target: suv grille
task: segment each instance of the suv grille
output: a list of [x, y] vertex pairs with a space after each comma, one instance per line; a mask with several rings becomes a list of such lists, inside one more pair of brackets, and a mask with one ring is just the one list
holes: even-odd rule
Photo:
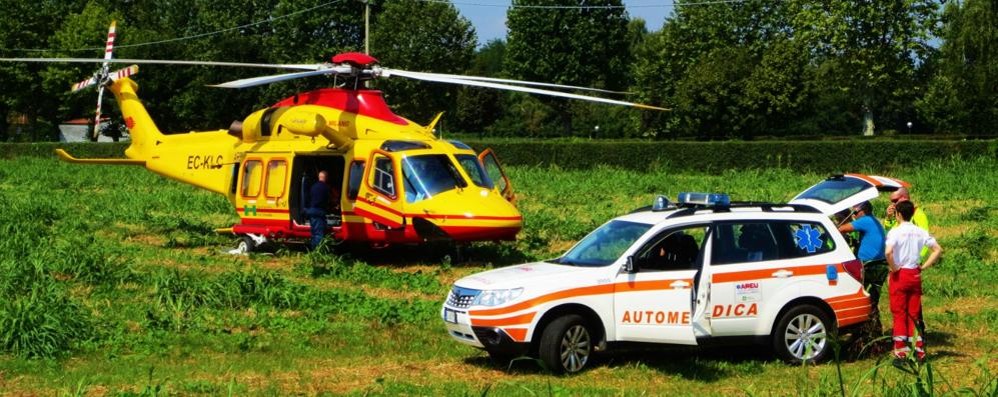
[[475, 298], [479, 295], [481, 291], [472, 289], [463, 288], [455, 286], [452, 289], [446, 304], [456, 308], [466, 308], [470, 307]]

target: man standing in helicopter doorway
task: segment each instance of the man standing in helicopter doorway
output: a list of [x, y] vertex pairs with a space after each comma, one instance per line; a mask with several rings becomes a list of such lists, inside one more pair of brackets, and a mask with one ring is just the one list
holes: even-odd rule
[[312, 186], [310, 190], [308, 205], [306, 213], [309, 219], [311, 237], [310, 242], [310, 248], [314, 250], [319, 246], [326, 232], [326, 214], [330, 204], [331, 190], [327, 182], [328, 172], [323, 170], [318, 173], [318, 180]]

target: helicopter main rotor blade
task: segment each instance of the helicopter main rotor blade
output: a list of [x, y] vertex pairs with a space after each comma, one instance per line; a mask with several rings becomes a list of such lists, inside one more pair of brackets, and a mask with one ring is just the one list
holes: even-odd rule
[[252, 63], [202, 61], [166, 60], [138, 59], [126, 59], [122, 58], [114, 59], [84, 58], [0, 58], [0, 61], [11, 62], [30, 62], [53, 63], [118, 63], [141, 64], [181, 65], [196, 66], [214, 66], [264, 68], [294, 70], [320, 70], [327, 66], [320, 64], [274, 64]]
[[588, 87], [565, 85], [519, 80], [505, 79], [475, 76], [422, 72], [409, 72], [412, 73], [417, 73], [428, 76], [435, 76], [442, 77], [465, 80], [480, 81], [500, 83], [522, 85], [579, 90], [625, 95], [629, 95], [634, 93], [609, 90]]
[[392, 75], [420, 80], [453, 84], [491, 88], [558, 97], [617, 105], [628, 106], [644, 109], [666, 111], [670, 109], [649, 105], [609, 99], [541, 89], [482, 81], [462, 79], [418, 72], [411, 72], [402, 70], [382, 68], [380, 71], [381, 76], [386, 77], [391, 77]]
[[209, 87], [224, 88], [245, 88], [273, 83], [276, 82], [306, 77], [316, 76], [330, 74], [349, 74], [353, 72], [353, 68], [349, 66], [339, 66], [321, 70], [282, 74], [256, 77], [231, 81], [215, 85], [209, 85]]

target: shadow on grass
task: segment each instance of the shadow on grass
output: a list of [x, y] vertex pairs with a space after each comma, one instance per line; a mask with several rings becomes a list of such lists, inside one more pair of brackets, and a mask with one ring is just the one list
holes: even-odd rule
[[[458, 267], [469, 267], [492, 266], [499, 267], [529, 262], [534, 259], [521, 251], [511, 243], [478, 243], [456, 247], [452, 244], [432, 243], [419, 245], [390, 245], [386, 247], [373, 247], [367, 244], [341, 244], [330, 250], [329, 254], [362, 261], [368, 264], [378, 266], [439, 265]], [[297, 249], [305, 250], [305, 246], [301, 246]]]
[[[719, 381], [736, 373], [740, 375], [763, 373], [763, 362], [774, 360], [773, 356], [763, 347], [750, 346], [742, 347], [712, 347], [660, 346], [636, 344], [632, 345], [616, 345], [608, 352], [595, 355], [594, 360], [588, 370], [599, 368], [644, 368], [666, 375], [678, 376], [684, 379], [709, 383]], [[512, 374], [536, 374], [549, 372], [540, 360], [524, 357], [515, 359], [510, 362], [501, 362], [486, 356], [477, 356], [464, 359], [465, 364]]]

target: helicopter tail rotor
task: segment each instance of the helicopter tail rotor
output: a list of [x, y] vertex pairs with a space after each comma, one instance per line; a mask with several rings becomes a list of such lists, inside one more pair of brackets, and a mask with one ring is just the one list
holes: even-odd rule
[[[101, 119], [101, 112], [104, 90], [104, 84], [101, 84], [98, 88], [98, 96], [95, 114], [95, 118], [93, 134], [93, 139], [96, 140], [99, 135]], [[104, 59], [108, 60], [112, 59], [114, 43], [116, 34], [116, 21], [112, 21], [108, 31], [105, 50]], [[102, 64], [99, 75], [103, 80], [107, 80], [110, 64], [106, 61]]]

